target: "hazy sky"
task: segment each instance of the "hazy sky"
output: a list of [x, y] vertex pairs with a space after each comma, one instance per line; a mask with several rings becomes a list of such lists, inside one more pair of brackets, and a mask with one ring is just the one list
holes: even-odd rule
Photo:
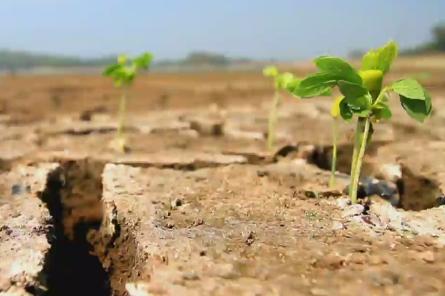
[[392, 38], [399, 42], [402, 47], [410, 47], [429, 40], [431, 26], [445, 19], [445, 0], [289, 0], [9, 0], [0, 0], [0, 48], [19, 49], [42, 52], [78, 55], [88, 57], [123, 52], [135, 53], [146, 50], [153, 51], [157, 58], [172, 58], [181, 57], [194, 50], [207, 50], [242, 57], [292, 59], [326, 53], [343, 55], [355, 48], [375, 47]]

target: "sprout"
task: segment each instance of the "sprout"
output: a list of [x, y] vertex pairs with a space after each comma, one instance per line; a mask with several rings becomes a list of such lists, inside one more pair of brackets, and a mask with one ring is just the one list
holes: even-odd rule
[[392, 92], [399, 95], [401, 105], [408, 115], [418, 121], [422, 122], [431, 115], [432, 109], [431, 97], [425, 89], [414, 79], [405, 79], [399, 80], [390, 85], [383, 86], [383, 78], [390, 69], [391, 65], [397, 56], [398, 50], [397, 44], [391, 41], [381, 48], [370, 51], [363, 56], [361, 69], [357, 71], [347, 62], [337, 57], [325, 56], [318, 57], [314, 61], [319, 71], [306, 77], [297, 86], [290, 90], [291, 93], [302, 98], [310, 98], [330, 94], [333, 87], [338, 87], [342, 95], [334, 104], [333, 111], [346, 121], [350, 121], [357, 116], [357, 122], [351, 168], [351, 183], [349, 187], [349, 194], [352, 202], [357, 202], [357, 193], [362, 163], [367, 144], [371, 139], [373, 132], [373, 124], [392, 117], [388, 95]]
[[127, 101], [128, 91], [140, 70], [148, 70], [153, 58], [152, 54], [147, 52], [133, 59], [129, 59], [126, 55], [122, 55], [118, 56], [116, 65], [115, 63], [107, 67], [103, 73], [104, 76], [112, 78], [116, 87], [122, 90], [119, 106], [119, 115], [118, 128], [116, 138], [117, 149], [121, 152], [126, 152], [126, 139], [124, 133], [125, 117], [127, 106]]
[[294, 89], [299, 82], [299, 79], [295, 78], [293, 74], [287, 72], [283, 73], [279, 73], [278, 69], [274, 66], [268, 66], [263, 69], [263, 75], [267, 77], [273, 78], [274, 82], [274, 89], [275, 89], [272, 107], [271, 107], [268, 119], [268, 131], [267, 146], [269, 150], [273, 149], [275, 143], [276, 137], [277, 112], [280, 105], [281, 101], [280, 91], [290, 88]]

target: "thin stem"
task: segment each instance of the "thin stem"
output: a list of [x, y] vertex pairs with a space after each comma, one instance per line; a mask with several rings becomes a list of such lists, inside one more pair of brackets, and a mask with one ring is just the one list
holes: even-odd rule
[[358, 136], [356, 139], [356, 144], [359, 143], [359, 148], [355, 159], [355, 163], [353, 163], [353, 169], [351, 175], [350, 196], [352, 203], [357, 203], [357, 194], [360, 176], [361, 168], [368, 138], [370, 127], [370, 118], [359, 118], [357, 127], [356, 136]]
[[384, 88], [383, 89], [379, 94], [373, 104], [374, 106], [378, 104], [384, 97], [384, 96], [387, 92], [391, 90], [391, 88], [392, 87], [388, 86]]
[[269, 115], [268, 122], [268, 134], [267, 145], [269, 150], [272, 150], [274, 146], [276, 138], [276, 130], [278, 107], [280, 104], [281, 99], [278, 91], [276, 90], [274, 95], [273, 102]]
[[337, 154], [337, 142], [338, 126], [338, 122], [337, 118], [334, 118], [333, 126], [332, 131], [332, 138], [333, 144], [331, 170], [331, 177], [329, 183], [329, 185], [332, 189], [335, 185], [336, 181], [336, 175], [335, 177], [336, 172]]
[[117, 138], [118, 147], [121, 152], [125, 151], [125, 145], [126, 139], [124, 133], [126, 115], [127, 103], [127, 88], [123, 88], [123, 89], [119, 104], [119, 112], [118, 117], [119, 117], [118, 121]]
[[358, 151], [360, 143], [360, 132], [362, 129], [362, 124], [360, 118], [357, 121], [354, 138], [353, 152], [351, 166], [351, 170], [350, 174], [351, 178], [351, 182], [349, 190], [350, 196], [352, 191], [351, 192], [352, 176], [356, 175], [355, 174], [356, 166]]

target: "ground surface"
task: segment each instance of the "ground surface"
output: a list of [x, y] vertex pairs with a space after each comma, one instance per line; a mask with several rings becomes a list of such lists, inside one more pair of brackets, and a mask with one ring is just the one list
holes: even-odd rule
[[[264, 147], [268, 110], [272, 93], [271, 83], [255, 73], [155, 74], [144, 77], [135, 84], [126, 128], [130, 151], [125, 154], [116, 153], [111, 144], [116, 130], [115, 115], [118, 94], [107, 80], [94, 76], [9, 76], [1, 78], [0, 113], [0, 163], [2, 178], [0, 184], [0, 295], [333, 295], [367, 295], [443, 295], [445, 272], [445, 207], [439, 205], [445, 189], [445, 110], [445, 57], [402, 60], [390, 78], [415, 76], [428, 87], [433, 96], [434, 114], [425, 125], [416, 124], [404, 114], [395, 97], [391, 98], [394, 116], [392, 121], [378, 126], [366, 158], [363, 175], [385, 180], [399, 192], [390, 199], [396, 207], [378, 197], [372, 197], [365, 207], [348, 205], [343, 190], [347, 183], [352, 125], [342, 125], [337, 188], [328, 189], [331, 133], [330, 99], [298, 100], [287, 97], [280, 109], [277, 146], [271, 152]], [[310, 68], [303, 64], [295, 73], [306, 73]]]

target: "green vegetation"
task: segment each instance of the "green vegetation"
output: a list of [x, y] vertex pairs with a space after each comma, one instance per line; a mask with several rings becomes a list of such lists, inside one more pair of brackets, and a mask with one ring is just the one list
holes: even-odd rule
[[82, 59], [77, 57], [61, 56], [45, 54], [37, 54], [21, 51], [0, 50], [0, 70], [15, 71], [21, 69], [28, 69], [38, 67], [52, 67], [56, 68], [61, 67], [86, 67], [103, 66], [113, 62], [114, 58], [110, 57], [91, 59]]
[[103, 73], [104, 76], [112, 78], [116, 87], [122, 90], [119, 106], [119, 118], [117, 135], [116, 140], [117, 147], [120, 152], [126, 152], [126, 138], [124, 134], [125, 116], [126, 112], [128, 91], [140, 70], [148, 69], [153, 59], [152, 54], [147, 52], [133, 59], [129, 59], [126, 55], [120, 55], [117, 60], [117, 63], [108, 66]]
[[278, 69], [274, 66], [268, 66], [263, 69], [263, 75], [272, 78], [274, 81], [274, 88], [275, 90], [272, 107], [271, 107], [268, 120], [268, 131], [267, 146], [269, 150], [272, 150], [274, 146], [276, 138], [276, 134], [277, 114], [278, 108], [281, 103], [281, 98], [280, 91], [284, 90], [290, 87], [295, 87], [300, 81], [296, 78], [295, 78], [293, 74], [287, 72], [283, 73], [279, 73]]
[[[97, 67], [101, 68], [106, 66], [115, 62], [117, 56], [113, 55], [101, 58], [84, 58], [51, 54], [40, 54], [23, 51], [3, 50], [0, 49], [0, 71], [6, 71], [13, 72], [21, 70], [28, 70], [41, 67], [58, 69], [81, 68], [93, 68]], [[246, 58], [233, 58], [216, 53], [206, 52], [192, 52], [183, 59], [171, 60], [163, 60], [151, 65], [151, 68], [163, 71], [175, 70], [182, 71], [192, 71], [198, 69], [217, 69], [255, 67], [254, 61]]]
[[428, 52], [445, 52], [445, 23], [443, 23], [435, 26], [432, 30], [433, 40], [415, 48], [410, 50], [404, 51], [404, 53], [409, 54], [430, 53]]
[[398, 48], [395, 42], [389, 42], [383, 47], [367, 52], [362, 59], [362, 67], [358, 70], [354, 69], [349, 63], [339, 58], [330, 56], [323, 56], [316, 58], [314, 62], [318, 69], [316, 73], [309, 75], [293, 87], [288, 89], [293, 95], [303, 98], [310, 98], [329, 94], [336, 86], [343, 96], [334, 102], [333, 114], [337, 114], [346, 121], [351, 121], [355, 116], [357, 119], [351, 169], [351, 183], [349, 187], [349, 193], [352, 203], [357, 202], [357, 193], [361, 168], [367, 144], [371, 139], [373, 132], [373, 124], [391, 118], [392, 114], [389, 105], [389, 94], [393, 92], [399, 95], [401, 105], [408, 115], [421, 123], [432, 113], [432, 106], [431, 97], [423, 87], [414, 79], [405, 79], [399, 80], [390, 85], [383, 86], [383, 77], [389, 70], [398, 53]]
[[[431, 35], [433, 36], [432, 40], [420, 45], [413, 48], [405, 49], [400, 52], [401, 55], [413, 55], [435, 53], [441, 53], [445, 52], [445, 23], [439, 23], [431, 29]], [[362, 56], [366, 52], [360, 49], [353, 49], [348, 55], [352, 58], [357, 58]]]

